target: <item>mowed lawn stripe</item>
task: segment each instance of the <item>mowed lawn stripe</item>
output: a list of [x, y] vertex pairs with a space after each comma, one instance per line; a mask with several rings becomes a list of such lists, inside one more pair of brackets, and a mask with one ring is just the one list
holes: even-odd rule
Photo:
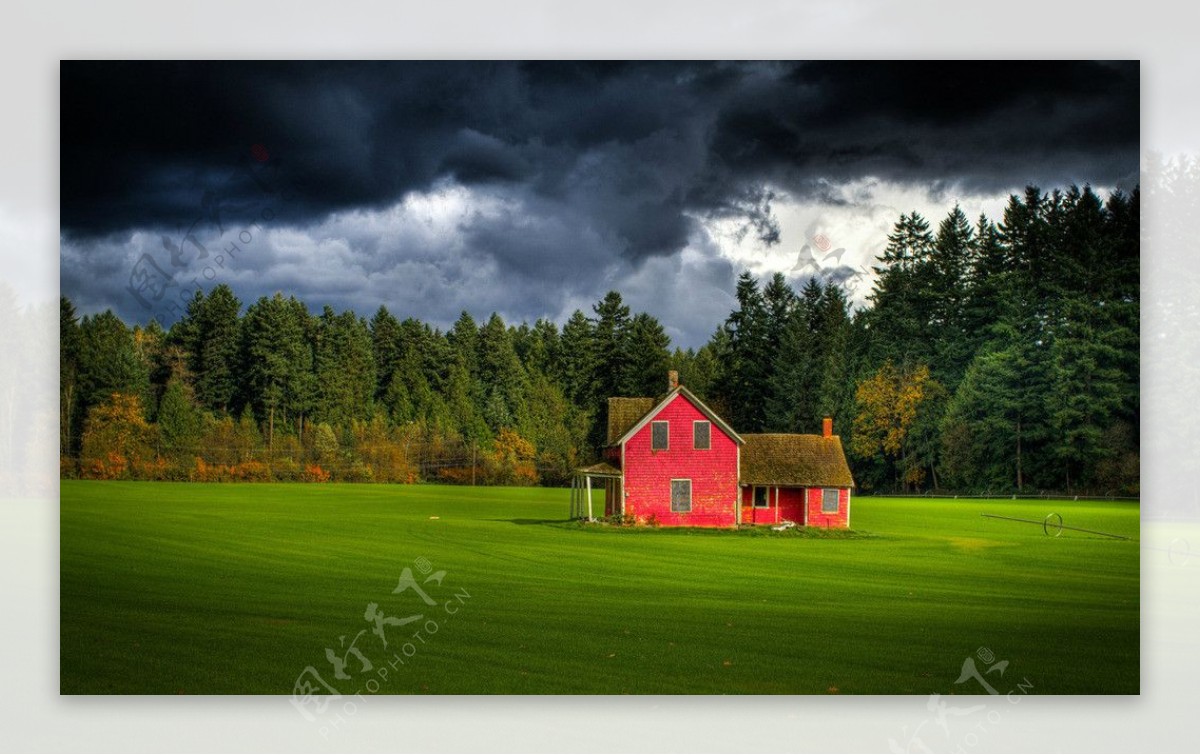
[[[117, 483], [62, 481], [62, 691], [69, 693], [289, 693], [297, 676], [310, 664], [332, 679], [324, 650], [370, 627], [362, 614], [371, 601], [394, 617], [423, 611], [439, 622], [439, 631], [381, 685], [380, 693], [965, 693], [977, 691], [955, 683], [964, 659], [983, 646], [1011, 662], [1003, 680], [1030, 678], [1039, 693], [1138, 692], [1138, 544], [1073, 533], [1048, 539], [1036, 525], [983, 519], [981, 511], [1037, 520], [1054, 510], [1069, 524], [1138, 537], [1138, 507], [1125, 503], [854, 498], [850, 523], [865, 536], [831, 539], [769, 533], [630, 531], [565, 523], [567, 490], [430, 486]], [[421, 557], [449, 573], [442, 587], [429, 586], [441, 602], [462, 589], [470, 595], [452, 617], [408, 594], [391, 595], [402, 570]], [[358, 644], [377, 665], [391, 659], [412, 628], [389, 627], [387, 652], [368, 630]]]

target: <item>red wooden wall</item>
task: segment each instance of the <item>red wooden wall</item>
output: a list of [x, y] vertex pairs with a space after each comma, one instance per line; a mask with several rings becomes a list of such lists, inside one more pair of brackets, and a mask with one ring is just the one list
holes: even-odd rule
[[849, 499], [850, 493], [848, 489], [839, 489], [839, 512], [835, 514], [825, 514], [821, 512], [823, 488], [779, 488], [778, 508], [776, 508], [775, 487], [768, 487], [769, 508], [753, 508], [753, 486], [743, 486], [741, 495], [742, 517], [742, 524], [776, 524], [788, 519], [799, 525], [805, 525], [805, 513], [806, 497], [808, 510], [807, 526], [824, 527], [849, 527]]
[[[753, 486], [745, 486], [742, 490], [742, 524], [773, 524], [788, 520], [792, 521], [799, 525], [803, 525], [804, 507], [803, 488], [782, 488], [768, 487], [768, 495], [769, 507], [756, 509], [753, 505]], [[778, 509], [776, 505], [776, 490], [778, 490]]]
[[[679, 394], [651, 420], [669, 422], [668, 450], [651, 451], [652, 424], [648, 423], [626, 442], [624, 452], [625, 513], [643, 519], [653, 514], [662, 525], [735, 527], [738, 496], [738, 459], [736, 443], [714, 423], [710, 430], [710, 450], [693, 449], [693, 420], [708, 420], [684, 395]], [[671, 504], [671, 479], [690, 479], [692, 483], [691, 513], [672, 513]]]
[[809, 488], [808, 493], [808, 526], [848, 528], [849, 524], [850, 491], [846, 488], [839, 489], [839, 509], [837, 514], [822, 514], [822, 488]]

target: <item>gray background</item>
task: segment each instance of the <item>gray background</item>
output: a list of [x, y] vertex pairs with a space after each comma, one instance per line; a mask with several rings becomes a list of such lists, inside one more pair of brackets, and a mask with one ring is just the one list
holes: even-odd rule
[[[1195, 14], [1164, 3], [1009, 2], [1002, 4], [907, 2], [727, 3], [705, 2], [450, 2], [413, 4], [343, 1], [334, 4], [218, 2], [6, 3], [0, 23], [0, 79], [6, 103], [0, 123], [0, 284], [20, 309], [0, 309], [4, 368], [0, 370], [0, 434], [5, 449], [21, 448], [21, 464], [0, 469], [0, 725], [0, 748], [16, 750], [181, 751], [620, 751], [887, 751], [894, 746], [937, 751], [1195, 751], [1194, 687], [1200, 665], [1200, 504], [1196, 492], [1196, 319], [1192, 233], [1163, 225], [1148, 206], [1143, 223], [1154, 236], [1143, 248], [1143, 376], [1142, 695], [1134, 697], [1037, 697], [956, 699], [953, 706], [987, 704], [986, 716], [950, 717], [951, 737], [934, 732], [926, 697], [542, 698], [369, 698], [326, 739], [282, 698], [58, 697], [58, 530], [56, 446], [56, 301], [58, 286], [58, 61], [63, 58], [1017, 58], [1129, 58], [1142, 60], [1143, 150], [1175, 158], [1197, 154]], [[1012, 672], [1038, 684], [1038, 671], [1010, 657]], [[1001, 651], [1004, 627], [980, 641]]]

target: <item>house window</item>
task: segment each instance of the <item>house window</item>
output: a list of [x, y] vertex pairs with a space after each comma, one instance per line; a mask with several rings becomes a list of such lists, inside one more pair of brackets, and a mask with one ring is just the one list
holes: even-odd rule
[[757, 486], [753, 488], [753, 508], [769, 508], [769, 488]]
[[693, 421], [694, 448], [698, 450], [706, 450], [710, 449], [711, 424], [707, 421]]
[[822, 499], [822, 513], [827, 514], [837, 514], [839, 511], [839, 489], [824, 489]]
[[669, 423], [666, 421], [656, 421], [651, 423], [652, 432], [651, 445], [651, 450], [667, 450], [669, 446]]
[[691, 511], [691, 479], [671, 480], [671, 511], [678, 513], [687, 513]]

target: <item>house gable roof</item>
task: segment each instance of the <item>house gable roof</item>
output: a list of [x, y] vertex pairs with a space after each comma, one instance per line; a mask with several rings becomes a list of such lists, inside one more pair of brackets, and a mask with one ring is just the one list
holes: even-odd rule
[[747, 434], [741, 456], [740, 478], [743, 485], [769, 485], [819, 487], [856, 487], [847, 463], [839, 436], [824, 437], [812, 434]]
[[[611, 434], [613, 429], [610, 403], [610, 445], [619, 445], [623, 444], [639, 431], [673, 400], [681, 394], [706, 417], [736, 443], [740, 446], [744, 444], [743, 438], [734, 431], [731, 427], [684, 386], [679, 386], [667, 394], [657, 405], [653, 405], [641, 418], [630, 427], [614, 442]], [[651, 399], [625, 399], [629, 401], [654, 401]]]
[[608, 399], [607, 445], [611, 446], [619, 444], [621, 437], [654, 407], [655, 402], [653, 398], [635, 398], [613, 397]]

